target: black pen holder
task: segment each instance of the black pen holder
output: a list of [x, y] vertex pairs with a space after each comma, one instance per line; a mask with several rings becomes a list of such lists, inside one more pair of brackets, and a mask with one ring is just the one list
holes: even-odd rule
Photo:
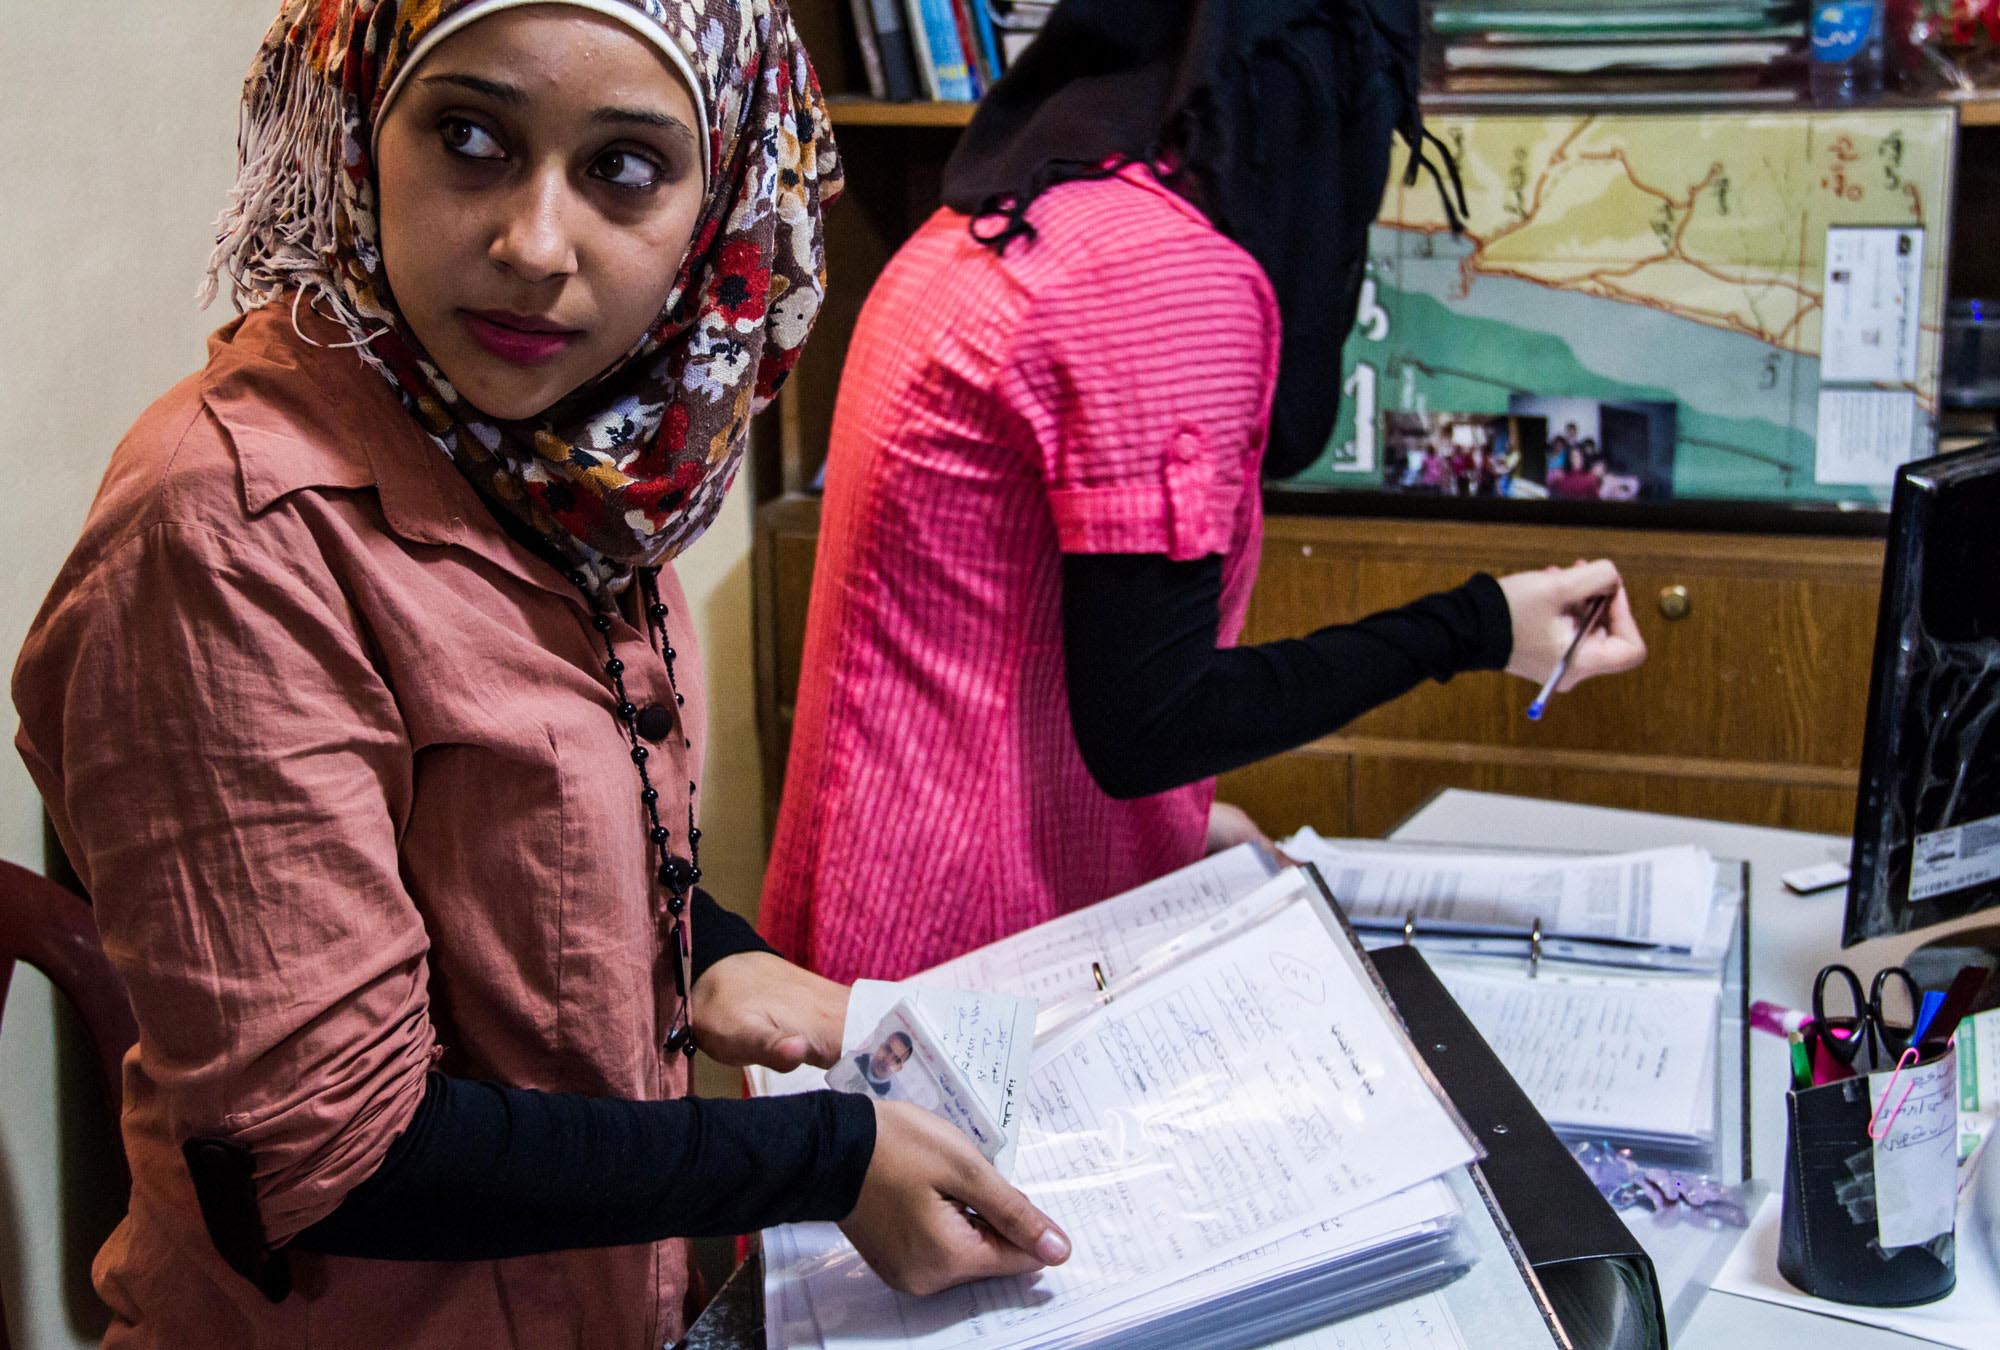
[[[1783, 1278], [1807, 1294], [1843, 1303], [1880, 1307], [1900, 1307], [1928, 1303], [1947, 1296], [1955, 1287], [1955, 1232], [1951, 1229], [1919, 1244], [1886, 1248], [1879, 1241], [1874, 1141], [1869, 1132], [1876, 1113], [1871, 1103], [1870, 1078], [1882, 1081], [1885, 1094], [1893, 1091], [1888, 1081], [1896, 1071], [1886, 1069], [1788, 1093], [1788, 1127], [1778, 1265]], [[1925, 1042], [1912, 1069], [1935, 1065], [1941, 1057], [1956, 1058], [1945, 1041]], [[1956, 1174], [1947, 1172], [1940, 1181], [1956, 1195]]]

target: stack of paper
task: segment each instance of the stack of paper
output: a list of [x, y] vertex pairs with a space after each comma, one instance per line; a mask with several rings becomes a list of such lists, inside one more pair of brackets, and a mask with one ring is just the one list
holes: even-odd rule
[[1648, 93], [1715, 96], [1765, 93], [1773, 97], [1794, 98], [1801, 79], [1807, 10], [1803, 0], [1630, 0], [1613, 7], [1562, 0], [1437, 0], [1432, 16], [1437, 42], [1436, 84], [1454, 94], [1581, 95]]
[[1531, 980], [1517, 972], [1465, 963], [1438, 965], [1439, 978], [1552, 1128], [1565, 1138], [1612, 1139], [1650, 1157], [1701, 1157], [1712, 1149], [1716, 1131], [1716, 1059], [1720, 985], [1689, 979], [1602, 976], [1547, 969]]
[[1423, 849], [1363, 840], [1327, 840], [1307, 826], [1282, 843], [1287, 856], [1317, 866], [1352, 924], [1363, 930], [1403, 932], [1407, 924], [1425, 951], [1496, 955], [1526, 953], [1529, 934], [1540, 931], [1543, 956], [1598, 964], [1715, 971], [1726, 956], [1740, 910], [1740, 895], [1719, 883], [1715, 861], [1694, 845], [1621, 854], [1552, 854]]
[[[1067, 939], [1052, 948], [1044, 930], [1001, 943], [923, 977], [926, 984], [1004, 970], [1060, 999], [1077, 982], [1025, 957], [1033, 951], [1082, 968], [1085, 991], [1098, 988], [1090, 963], [1125, 972], [1090, 1011], [1063, 1019], [1038, 1041], [1028, 1079], [1014, 1179], [1072, 1237], [1072, 1260], [1031, 1277], [984, 1282], [921, 1300], [893, 1293], [878, 1280], [832, 1225], [808, 1225], [766, 1233], [767, 1323], [772, 1347], [1050, 1347], [1158, 1344], [1169, 1328], [1176, 1343], [1247, 1347], [1442, 1283], [1465, 1268], [1456, 1237], [1459, 1205], [1436, 1179], [1474, 1159], [1477, 1150], [1427, 1074], [1310, 877], [1287, 871], [1231, 906], [1206, 867], [1202, 885], [1171, 884], [1062, 921]], [[1185, 940], [1191, 923], [1216, 936], [1165, 961], [1130, 941], [1150, 913], [1153, 928]], [[1128, 939], [1103, 948], [1071, 944], [1107, 919], [1117, 926], [1094, 936]], [[1248, 857], [1232, 859], [1245, 879], [1264, 869]]]

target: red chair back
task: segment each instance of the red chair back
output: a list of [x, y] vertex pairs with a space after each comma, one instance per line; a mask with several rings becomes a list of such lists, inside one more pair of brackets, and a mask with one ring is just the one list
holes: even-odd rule
[[[138, 1037], [123, 983], [103, 952], [90, 907], [84, 900], [51, 880], [0, 859], [0, 1018], [4, 1018], [5, 1002], [15, 963], [23, 962], [38, 969], [78, 1010], [95, 1053], [107, 1105], [115, 1122], [122, 1103], [122, 1060]], [[122, 1147], [122, 1135], [114, 1126], [121, 1193], [129, 1192], [129, 1171]], [[4, 1308], [0, 1308], [0, 1350], [10, 1350]]]
[[[94, 1050], [107, 1103], [115, 1119], [122, 1101], [122, 1061], [137, 1039], [137, 1029], [121, 978], [104, 955], [89, 904], [59, 884], [0, 859], [0, 1017], [4, 1017], [4, 998], [16, 961], [37, 968], [78, 1010]], [[121, 1141], [119, 1163], [124, 1166]]]

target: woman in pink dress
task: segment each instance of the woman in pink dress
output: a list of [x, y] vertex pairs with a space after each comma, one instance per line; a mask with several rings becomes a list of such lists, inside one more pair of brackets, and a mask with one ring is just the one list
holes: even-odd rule
[[1319, 455], [1333, 430], [1341, 342], [1357, 310], [1367, 229], [1381, 200], [1393, 130], [1422, 141], [1415, 97], [1416, 5], [1345, 0], [1063, 0], [1036, 43], [988, 96], [946, 169], [944, 205], [893, 258], [868, 299], [851, 344], [835, 416], [792, 751], [759, 925], [780, 951], [833, 978], [900, 977], [1187, 864], [1233, 831], [1212, 831], [1213, 775], [1310, 741], [1423, 680], [1486, 667], [1545, 677], [1592, 596], [1617, 592], [1610, 627], [1585, 639], [1570, 680], [1636, 665], [1644, 651], [1610, 563], [1468, 583], [1411, 605], [1284, 643], [1235, 648], [1258, 563], [1262, 477], [1291, 475]]

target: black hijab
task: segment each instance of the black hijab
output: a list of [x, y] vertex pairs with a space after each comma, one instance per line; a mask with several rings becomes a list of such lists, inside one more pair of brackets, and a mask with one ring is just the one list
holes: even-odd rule
[[1227, 236], [1256, 258], [1275, 290], [1283, 327], [1281, 365], [1265, 471], [1270, 478], [1294, 475], [1323, 453], [1339, 407], [1341, 346], [1353, 324], [1366, 262], [1368, 228], [1378, 214], [1389, 171], [1392, 133], [1400, 133], [1413, 149], [1406, 182], [1427, 167], [1417, 96], [1421, 31], [1417, 0], [1060, 0], [1042, 32], [985, 98], [944, 170], [944, 204], [974, 217], [974, 236], [1002, 251], [1013, 239], [1034, 236], [1025, 213], [1037, 195], [1058, 182], [1105, 175], [1126, 162], [1154, 163]]

